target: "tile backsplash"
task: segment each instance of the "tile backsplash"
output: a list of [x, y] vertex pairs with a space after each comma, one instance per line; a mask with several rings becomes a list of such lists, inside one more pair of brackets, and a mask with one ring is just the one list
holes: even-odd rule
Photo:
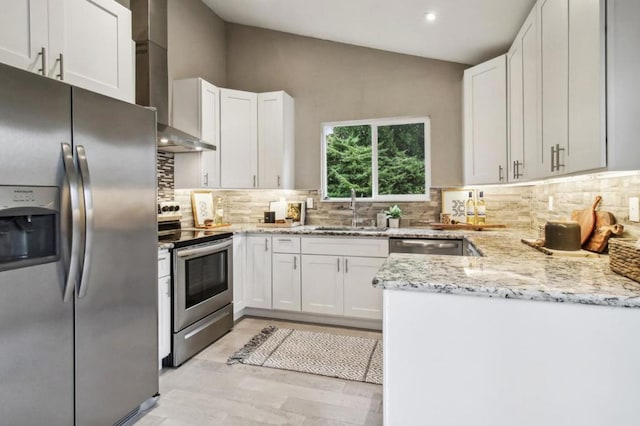
[[174, 196], [174, 154], [169, 152], [157, 151], [157, 176], [158, 200], [173, 200]]

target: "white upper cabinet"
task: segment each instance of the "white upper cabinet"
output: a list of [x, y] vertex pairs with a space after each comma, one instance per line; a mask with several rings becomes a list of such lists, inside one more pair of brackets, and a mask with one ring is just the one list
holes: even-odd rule
[[463, 131], [464, 147], [464, 180], [466, 184], [487, 184], [505, 182], [507, 173], [507, 110], [506, 79], [506, 56], [502, 55], [494, 59], [468, 69], [464, 73], [464, 127]]
[[542, 126], [542, 143], [541, 147], [542, 157], [540, 165], [543, 176], [566, 173], [567, 169], [568, 125], [568, 53], [569, 46], [568, 37], [568, 0], [541, 0], [538, 4], [538, 20], [540, 32], [541, 66], [542, 83], [541, 90]]
[[50, 43], [49, 76], [58, 78], [76, 86], [133, 103], [133, 89], [134, 85], [132, 45], [131, 11], [113, 0], [60, 0], [53, 2], [55, 6], [50, 8]]
[[45, 75], [47, 71], [46, 57], [49, 48], [48, 21], [48, 0], [13, 0], [3, 2], [0, 17], [0, 62], [19, 68]]
[[295, 159], [294, 142], [294, 99], [283, 91], [258, 94], [258, 163], [259, 175], [258, 182], [260, 188], [294, 189], [294, 163]]
[[248, 188], [258, 188], [258, 161], [257, 157], [258, 149], [257, 126], [257, 93], [228, 89], [221, 89], [220, 98], [220, 145], [221, 167], [221, 187], [233, 189]]
[[538, 129], [538, 56], [536, 22], [536, 9], [534, 8], [527, 19], [507, 54], [508, 133], [509, 159], [508, 168], [508, 181], [513, 182], [532, 179], [537, 177], [538, 150], [539, 146]]
[[3, 9], [0, 15], [0, 61], [10, 65], [64, 81], [72, 85], [130, 102], [134, 101], [133, 49], [131, 34], [131, 11], [113, 0], [17, 0], [3, 2]]
[[210, 188], [220, 188], [220, 89], [205, 80], [197, 78], [177, 80], [173, 81], [172, 114], [172, 125], [178, 129], [195, 136], [217, 147], [215, 151], [208, 150], [197, 153], [175, 153], [176, 169], [176, 187], [182, 188], [186, 187], [191, 188], [199, 187]]
[[545, 176], [570, 173], [606, 167], [605, 109], [604, 12], [604, 2], [600, 0], [541, 0], [538, 4], [538, 24], [540, 31], [542, 133], [542, 151], [541, 167]]
[[569, 11], [568, 32], [569, 38], [568, 83], [568, 130], [569, 134], [568, 151], [569, 173], [606, 167], [606, 124], [605, 111], [606, 107], [605, 70], [605, 0], [569, 0]]

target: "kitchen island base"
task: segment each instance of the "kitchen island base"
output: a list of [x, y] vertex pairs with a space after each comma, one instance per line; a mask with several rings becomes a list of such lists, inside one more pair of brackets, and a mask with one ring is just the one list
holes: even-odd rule
[[384, 425], [495, 426], [637, 425], [640, 421], [637, 405], [640, 390], [640, 310], [615, 307], [519, 300], [398, 290], [384, 290]]

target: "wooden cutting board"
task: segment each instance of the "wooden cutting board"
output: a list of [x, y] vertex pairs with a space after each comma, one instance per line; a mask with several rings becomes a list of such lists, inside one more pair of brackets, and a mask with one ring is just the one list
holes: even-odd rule
[[557, 257], [559, 256], [566, 257], [600, 257], [600, 255], [595, 253], [584, 250], [580, 250], [570, 251], [551, 249], [544, 246], [544, 240], [526, 239], [521, 239], [521, 242], [529, 246], [534, 248], [543, 253], [547, 255], [553, 255]]
[[623, 225], [619, 224], [615, 224], [615, 217], [610, 213], [611, 217], [605, 217], [604, 222], [610, 222], [612, 216], [613, 218], [614, 224], [598, 225], [598, 218], [596, 218], [596, 226], [594, 231], [585, 245], [583, 245], [583, 249], [599, 253], [601, 253], [605, 251], [608, 245], [608, 241], [611, 235], [615, 235], [619, 236], [623, 233], [624, 229]]
[[596, 218], [596, 213], [595, 211], [602, 198], [599, 194], [595, 199], [591, 207], [587, 209], [573, 211], [571, 215], [571, 219], [579, 223], [581, 230], [581, 245], [585, 244], [594, 230]]

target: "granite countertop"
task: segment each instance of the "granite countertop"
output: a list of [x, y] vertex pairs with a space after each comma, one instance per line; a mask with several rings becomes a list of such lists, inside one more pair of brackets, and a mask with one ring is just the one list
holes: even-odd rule
[[378, 288], [517, 299], [540, 301], [574, 303], [620, 307], [640, 308], [640, 284], [614, 273], [609, 269], [608, 256], [587, 258], [548, 256], [520, 242], [521, 238], [533, 238], [531, 231], [523, 230], [465, 232], [465, 237], [484, 253], [483, 257], [435, 256], [392, 253], [373, 280], [373, 285]]
[[374, 287], [385, 289], [443, 293], [557, 302], [640, 308], [640, 284], [614, 273], [609, 269], [608, 256], [583, 258], [575, 257], [548, 256], [522, 243], [520, 238], [535, 238], [533, 231], [518, 229], [473, 231], [443, 231], [424, 228], [393, 228], [378, 230], [371, 228], [347, 230], [318, 230], [316, 225], [310, 225], [287, 228], [263, 228], [253, 224], [235, 224], [223, 230], [236, 234], [251, 233], [370, 237], [387, 237], [458, 239], [464, 238], [476, 248], [483, 257], [471, 257], [392, 253], [376, 275], [373, 281]]

